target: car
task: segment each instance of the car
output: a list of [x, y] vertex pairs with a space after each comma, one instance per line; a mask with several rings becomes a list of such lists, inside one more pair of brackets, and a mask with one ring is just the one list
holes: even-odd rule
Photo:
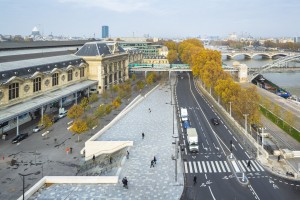
[[183, 127], [186, 129], [190, 127], [190, 122], [188, 120], [184, 120], [186, 121], [183, 121]]
[[13, 139], [12, 141], [13, 145], [14, 143], [18, 143], [28, 137], [28, 133], [23, 133], [25, 134], [20, 134]]
[[219, 125], [219, 122], [217, 118], [212, 118], [211, 120], [214, 125]]
[[67, 117], [67, 111], [68, 110], [64, 111], [60, 113], [59, 112], [58, 118], [60, 118], [60, 119], [65, 117], [66, 115]]
[[55, 123], [60, 119], [58, 116], [54, 116], [52, 119], [52, 122]]
[[44, 130], [44, 125], [40, 125], [38, 126], [37, 126], [33, 128], [33, 132], [36, 133], [42, 130], [43, 128]]

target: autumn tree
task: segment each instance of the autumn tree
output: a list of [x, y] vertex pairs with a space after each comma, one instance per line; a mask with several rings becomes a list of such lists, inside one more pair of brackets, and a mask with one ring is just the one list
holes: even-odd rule
[[87, 121], [85, 121], [82, 119], [76, 119], [72, 125], [70, 129], [70, 130], [73, 134], [77, 134], [78, 136], [78, 143], [80, 140], [80, 134], [88, 130], [88, 126], [86, 122]]
[[169, 40], [167, 41], [163, 44], [167, 47], [169, 51], [172, 50], [177, 51], [177, 43], [171, 40]]
[[278, 120], [279, 121], [278, 119], [281, 117], [280, 114], [280, 106], [279, 105], [275, 103], [273, 107], [273, 112], [276, 117], [276, 124], [278, 124]]
[[92, 129], [94, 127], [98, 124], [98, 120], [95, 116], [92, 115], [86, 116], [82, 119], [86, 122], [88, 129]]
[[167, 58], [170, 64], [175, 63], [178, 59], [177, 51], [175, 50], [169, 50], [168, 53]]
[[116, 97], [112, 103], [112, 106], [115, 108], [119, 108], [122, 102], [121, 103], [121, 98], [120, 97]]
[[89, 102], [92, 103], [97, 102], [99, 98], [97, 94], [95, 94], [95, 93], [91, 95], [88, 99]]
[[42, 126], [44, 126], [46, 130], [50, 128], [53, 124], [53, 122], [49, 115], [45, 114], [45, 116], [44, 114], [39, 123], [40, 126], [44, 125]]
[[140, 80], [136, 82], [136, 86], [139, 91], [143, 89], [145, 87], [145, 83], [141, 80]]
[[284, 118], [286, 123], [289, 125], [289, 131], [290, 133], [292, 128], [295, 124], [295, 117], [292, 112], [288, 111], [286, 111], [285, 114]]
[[101, 106], [100, 104], [94, 112], [94, 115], [97, 117], [101, 118], [105, 116], [106, 112], [104, 103], [103, 105], [102, 103]]
[[106, 102], [109, 97], [110, 96], [108, 91], [106, 90], [104, 90], [101, 96], [102, 96], [102, 97], [105, 101]]
[[76, 119], [80, 117], [84, 112], [83, 106], [82, 108], [80, 105], [74, 105], [69, 109], [67, 114], [68, 118], [72, 119]]
[[132, 74], [131, 78], [134, 82], [136, 79], [136, 74]]
[[89, 103], [89, 101], [87, 97], [85, 97], [81, 100], [80, 105], [84, 110], [87, 108], [87, 107]]
[[107, 104], [105, 108], [105, 112], [107, 115], [111, 113], [112, 109], [112, 105], [111, 104]]

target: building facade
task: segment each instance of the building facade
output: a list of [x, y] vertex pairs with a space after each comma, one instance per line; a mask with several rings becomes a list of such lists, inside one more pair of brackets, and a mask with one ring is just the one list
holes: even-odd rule
[[108, 38], [109, 36], [109, 26], [102, 26], [102, 38]]
[[144, 56], [143, 63], [146, 64], [169, 64], [168, 59], [164, 56]]
[[150, 42], [126, 42], [122, 41], [118, 43], [122, 48], [126, 49], [127, 48], [137, 49], [141, 50], [144, 55], [147, 56], [159, 56], [160, 51], [160, 47], [161, 49], [162, 45], [152, 45], [152, 43]]

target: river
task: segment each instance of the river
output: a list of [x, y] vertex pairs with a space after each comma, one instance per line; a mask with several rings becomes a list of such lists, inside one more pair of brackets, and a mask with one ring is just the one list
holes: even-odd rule
[[[282, 88], [286, 89], [288, 91], [292, 94], [297, 96], [300, 97], [300, 72], [280, 72], [282, 73], [275, 72], [272, 72], [268, 73], [263, 73], [262, 75], [269, 80]], [[228, 64], [226, 65], [232, 66], [233, 62], [237, 61], [241, 63], [245, 64], [249, 67], [260, 67], [273, 61], [270, 59], [257, 59], [259, 60], [253, 59], [245, 60], [242, 58], [238, 58], [238, 60], [223, 60], [223, 63]], [[296, 64], [299, 65], [299, 63]]]

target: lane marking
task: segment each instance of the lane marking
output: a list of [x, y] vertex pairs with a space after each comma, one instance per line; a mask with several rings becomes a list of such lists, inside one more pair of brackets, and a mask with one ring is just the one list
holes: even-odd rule
[[224, 123], [224, 127], [227, 129], [228, 129], [226, 125]]
[[237, 140], [233, 135], [234, 140], [237, 142]]
[[210, 187], [211, 186], [208, 186], [211, 194], [213, 198], [213, 200], [216, 200], [214, 196]]
[[240, 170], [236, 162], [237, 161], [232, 160], [234, 161], [231, 161], [232, 164], [236, 172], [240, 172]]
[[221, 167], [224, 173], [225, 171], [226, 173], [226, 171], [222, 162], [223, 161], [219, 161]]
[[247, 164], [245, 160], [242, 160], [242, 164], [243, 164], [246, 170], [246, 171], [250, 172], [252, 170], [250, 170], [248, 166], [247, 168]]
[[185, 153], [187, 156], [187, 149], [185, 147]]
[[261, 171], [265, 171], [264, 170], [257, 161], [254, 161], [261, 170]]
[[230, 130], [229, 129], [228, 133], [229, 132], [231, 136], [232, 134]]
[[248, 152], [245, 152], [246, 156], [250, 159], [250, 156], [246, 153]]
[[238, 162], [241, 167], [244, 173], [245, 171], [246, 173], [246, 170], [240, 160], [238, 160]]
[[257, 171], [260, 171], [258, 167], [256, 165], [254, 161], [251, 161], [251, 165], [253, 165]]
[[207, 175], [205, 173], [205, 177], [207, 180]]
[[212, 173], [211, 166], [210, 168], [209, 161], [206, 161], [207, 166], [209, 174], [210, 173]]
[[239, 142], [238, 144], [243, 151], [243, 148], [240, 144]]
[[214, 173], [216, 172], [216, 167], [215, 169], [214, 163], [215, 162], [211, 161], [212, 168]]

